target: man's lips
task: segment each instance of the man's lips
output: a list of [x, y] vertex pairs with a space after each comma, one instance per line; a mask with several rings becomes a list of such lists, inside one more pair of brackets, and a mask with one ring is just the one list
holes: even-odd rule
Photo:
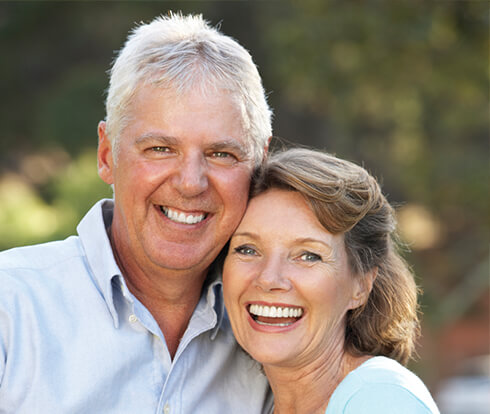
[[202, 212], [198, 212], [188, 213], [165, 206], [160, 206], [160, 209], [164, 215], [172, 221], [182, 224], [188, 224], [190, 225], [199, 223], [206, 219], [209, 213]]
[[298, 321], [303, 316], [303, 310], [301, 307], [287, 306], [270, 306], [258, 304], [252, 304], [248, 306], [248, 311], [254, 321], [261, 325], [270, 326], [277, 326], [282, 327], [291, 325]]

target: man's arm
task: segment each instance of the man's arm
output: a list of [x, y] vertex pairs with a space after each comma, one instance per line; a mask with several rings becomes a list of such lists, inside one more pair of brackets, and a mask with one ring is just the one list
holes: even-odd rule
[[0, 306], [0, 389], [2, 383], [5, 370], [7, 355], [8, 332], [9, 319], [4, 309]]

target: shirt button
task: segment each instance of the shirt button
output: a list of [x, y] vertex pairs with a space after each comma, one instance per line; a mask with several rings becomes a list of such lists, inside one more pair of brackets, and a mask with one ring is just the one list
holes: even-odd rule
[[170, 412], [170, 407], [168, 403], [166, 403], [163, 409], [163, 413], [165, 414], [169, 414]]
[[129, 321], [130, 323], [134, 323], [138, 321], [138, 317], [137, 319], [136, 315], [132, 314], [129, 317]]

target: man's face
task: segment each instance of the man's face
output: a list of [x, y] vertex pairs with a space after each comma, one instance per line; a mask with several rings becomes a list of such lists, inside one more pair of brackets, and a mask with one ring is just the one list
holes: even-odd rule
[[239, 223], [246, 206], [253, 162], [248, 141], [242, 126], [241, 114], [229, 95], [221, 93], [206, 97], [195, 91], [179, 97], [171, 91], [146, 86], [139, 89], [129, 109], [130, 121], [120, 136], [116, 158], [106, 135], [104, 122], [99, 125], [99, 174], [106, 183], [114, 185], [115, 208], [112, 229], [113, 244], [125, 271], [153, 271], [161, 269], [204, 272], [217, 255]]

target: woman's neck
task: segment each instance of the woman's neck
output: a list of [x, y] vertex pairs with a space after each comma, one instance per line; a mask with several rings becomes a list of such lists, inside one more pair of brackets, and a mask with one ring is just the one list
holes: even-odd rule
[[336, 352], [330, 352], [322, 358], [318, 358], [310, 364], [294, 366], [275, 366], [265, 365], [264, 369], [266, 373], [274, 395], [274, 414], [324, 414], [331, 396], [337, 387], [347, 374], [371, 357], [355, 357], [348, 354], [342, 349]]

